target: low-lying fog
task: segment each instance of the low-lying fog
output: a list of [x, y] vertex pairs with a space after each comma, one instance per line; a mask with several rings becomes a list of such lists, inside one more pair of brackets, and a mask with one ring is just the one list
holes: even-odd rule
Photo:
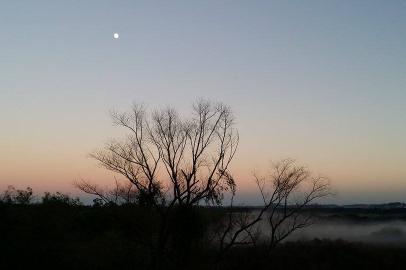
[[[310, 226], [298, 230], [291, 234], [285, 241], [324, 239], [338, 240], [338, 239], [355, 242], [363, 242], [385, 244], [406, 246], [406, 221], [404, 220], [393, 219], [381, 220], [372, 219], [361, 221], [354, 221], [349, 219], [322, 217], [323, 218], [315, 218]], [[270, 235], [270, 228], [265, 218], [259, 225], [260, 234], [262, 237], [266, 237]]]
[[288, 240], [311, 240], [316, 238], [321, 239], [340, 239], [350, 241], [380, 243], [402, 245], [406, 245], [406, 221], [388, 221], [376, 222], [352, 223], [349, 221], [344, 221], [332, 222], [323, 220], [319, 220], [310, 226], [294, 233], [290, 236]]

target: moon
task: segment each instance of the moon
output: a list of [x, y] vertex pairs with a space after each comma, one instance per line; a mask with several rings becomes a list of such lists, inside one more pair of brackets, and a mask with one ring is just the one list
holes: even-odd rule
[[118, 33], [114, 33], [113, 36], [114, 39], [118, 39], [119, 38], [119, 34]]

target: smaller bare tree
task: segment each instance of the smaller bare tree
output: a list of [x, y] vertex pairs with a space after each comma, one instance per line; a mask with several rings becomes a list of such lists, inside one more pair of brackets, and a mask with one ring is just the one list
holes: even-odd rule
[[257, 214], [245, 215], [230, 215], [220, 240], [220, 257], [225, 254], [228, 250], [237, 245], [246, 244], [256, 245], [258, 226], [263, 226], [262, 231], [271, 231], [268, 237], [262, 237], [270, 251], [279, 243], [297, 230], [305, 227], [311, 224], [311, 214], [303, 210], [316, 200], [327, 196], [331, 194], [330, 184], [327, 178], [319, 176], [314, 177], [306, 167], [296, 165], [295, 161], [291, 159], [285, 159], [275, 164], [271, 175], [267, 177], [260, 177], [255, 174], [255, 181], [262, 199], [263, 205]]

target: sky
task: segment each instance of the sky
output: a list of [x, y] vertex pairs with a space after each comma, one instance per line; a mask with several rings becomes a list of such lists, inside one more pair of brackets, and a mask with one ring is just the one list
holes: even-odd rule
[[[240, 147], [232, 165], [233, 172], [237, 180], [240, 202], [248, 204], [258, 202], [252, 175], [254, 171], [265, 173], [272, 162], [289, 157], [309, 167], [314, 173], [329, 176], [336, 194], [324, 203], [375, 203], [406, 200], [406, 1], [150, 1], [52, 0], [22, 1], [2, 0], [0, 11], [0, 191], [11, 185], [21, 188], [32, 186], [36, 192], [59, 191], [77, 194], [71, 182], [81, 178], [106, 186], [114, 180], [114, 175], [99, 167], [96, 162], [88, 157], [89, 152], [101, 147], [108, 139], [123, 134], [112, 125], [109, 113], [112, 109], [128, 110], [133, 102], [145, 103], [152, 108], [169, 105], [187, 113], [193, 101], [200, 97], [223, 102], [232, 106], [240, 136]], [[113, 33], [120, 33], [120, 39], [113, 39]]]

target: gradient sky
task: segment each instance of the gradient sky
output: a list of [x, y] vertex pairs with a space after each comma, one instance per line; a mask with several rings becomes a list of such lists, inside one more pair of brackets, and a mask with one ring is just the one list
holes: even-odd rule
[[[406, 201], [406, 1], [112, 1], [39, 1], [2, 1], [0, 7], [0, 190], [11, 184], [19, 188], [30, 186], [37, 192], [48, 190], [75, 193], [71, 182], [81, 177], [104, 185], [113, 180], [113, 175], [100, 168], [86, 154], [101, 146], [109, 138], [121, 133], [112, 126], [109, 116], [110, 109], [128, 109], [133, 101], [143, 102], [153, 107], [170, 104], [185, 112], [198, 96], [226, 102], [234, 109], [241, 138], [239, 151], [232, 167], [240, 187], [241, 201], [251, 203], [256, 201], [251, 174], [253, 170], [264, 171], [271, 161], [291, 156], [315, 171], [330, 177], [337, 195], [327, 201], [335, 203]], [[120, 40], [112, 39], [113, 32], [120, 33]]]

